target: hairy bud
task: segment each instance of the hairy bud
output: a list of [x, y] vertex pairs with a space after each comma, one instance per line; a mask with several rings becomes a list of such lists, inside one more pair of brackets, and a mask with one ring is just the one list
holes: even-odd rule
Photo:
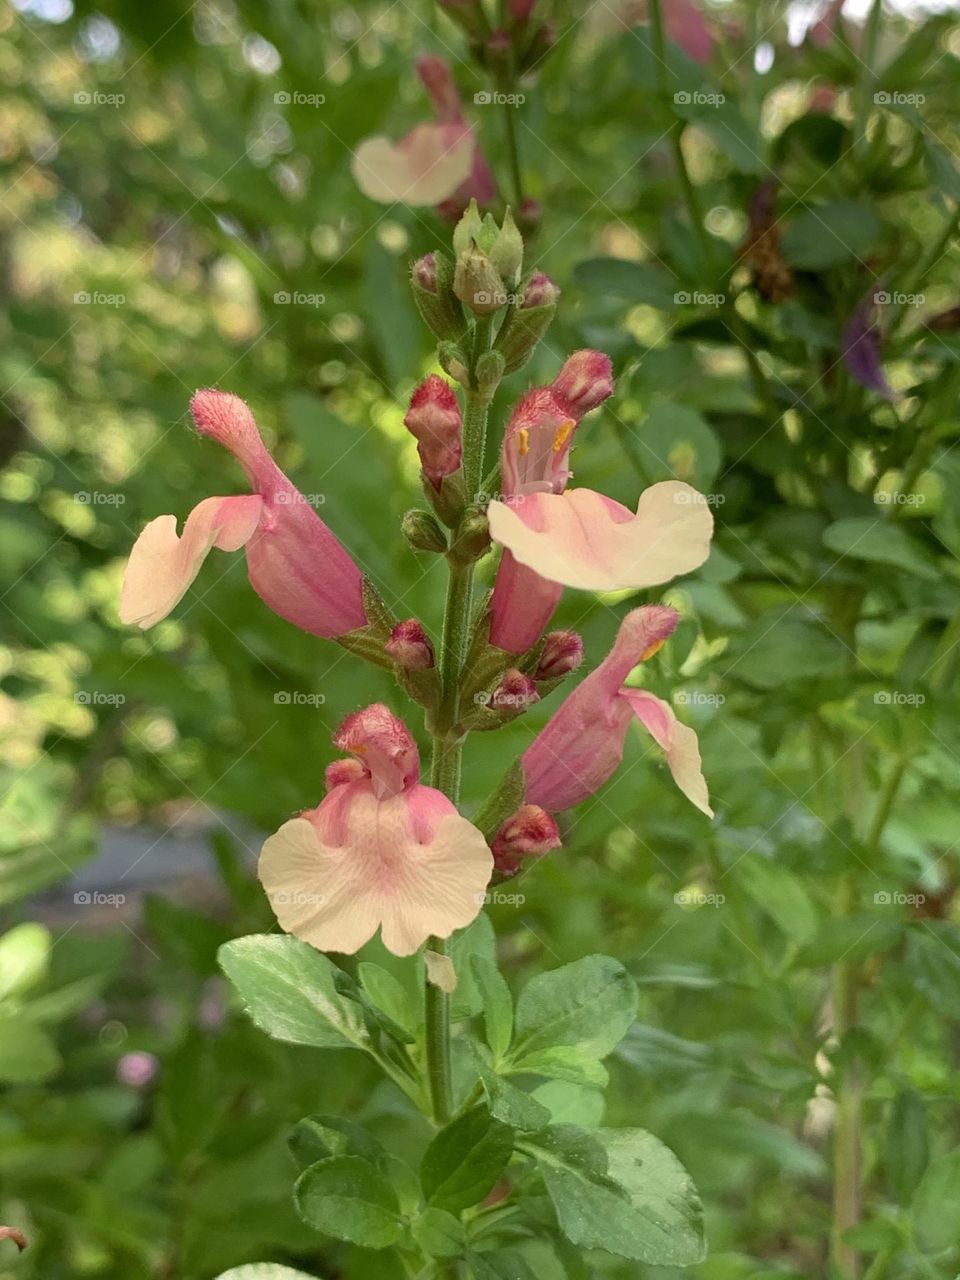
[[436, 374], [432, 374], [413, 391], [404, 423], [418, 443], [418, 450], [423, 471], [435, 489], [439, 490], [442, 479], [461, 468], [461, 450], [462, 418], [458, 400], [452, 388]]
[[558, 630], [549, 633], [545, 638], [544, 645], [535, 674], [535, 679], [539, 681], [555, 680], [573, 672], [581, 665], [584, 657], [584, 645], [581, 636], [573, 630]]
[[541, 856], [561, 846], [560, 834], [556, 822], [544, 809], [536, 805], [528, 804], [523, 806], [500, 827], [491, 845], [496, 869], [502, 875], [511, 876], [517, 873], [524, 858]]
[[603, 353], [588, 349], [583, 349], [572, 354], [565, 362], [552, 384], [552, 389], [574, 418], [578, 419], [612, 395], [614, 387], [610, 359]]
[[385, 651], [398, 666], [408, 671], [419, 671], [435, 667], [435, 656], [433, 646], [422, 625], [417, 619], [411, 618], [397, 624], [393, 629], [389, 639], [384, 646]]

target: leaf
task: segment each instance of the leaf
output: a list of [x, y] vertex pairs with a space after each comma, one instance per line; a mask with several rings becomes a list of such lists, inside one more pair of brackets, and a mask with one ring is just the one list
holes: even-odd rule
[[893, 565], [931, 581], [939, 581], [940, 574], [918, 542], [907, 532], [884, 519], [869, 517], [854, 517], [837, 521], [827, 527], [823, 534], [823, 542], [831, 550], [839, 554], [870, 562]]
[[960, 1198], [960, 1147], [932, 1162], [925, 1173], [912, 1201], [912, 1214], [919, 1242], [926, 1252], [937, 1253], [960, 1244], [960, 1218], [956, 1211]]
[[482, 999], [487, 1041], [496, 1061], [503, 1057], [509, 1049], [513, 1030], [513, 1002], [509, 988], [495, 962], [483, 955], [473, 955], [471, 959], [471, 969]]
[[288, 1138], [288, 1146], [299, 1167], [304, 1169], [319, 1161], [335, 1155], [358, 1155], [373, 1164], [377, 1164], [385, 1151], [377, 1140], [358, 1124], [348, 1119], [324, 1114], [314, 1114], [303, 1118], [295, 1125]]
[[[708, 102], [698, 103], [692, 95], [686, 94], [692, 100], [687, 103], [674, 101], [676, 114], [705, 132], [717, 148], [728, 157], [740, 172], [750, 174], [766, 174], [769, 170], [764, 160], [765, 144], [755, 129], [749, 124], [736, 104], [729, 99], [714, 103]], [[712, 95], [701, 93], [700, 97], [709, 99]]]
[[740, 859], [736, 864], [734, 874], [748, 895], [770, 916], [785, 935], [797, 944], [805, 944], [815, 936], [819, 921], [817, 910], [801, 879], [778, 862], [759, 856], [751, 855]]
[[57, 1071], [61, 1064], [60, 1056], [54, 1043], [44, 1030], [10, 1014], [0, 1015], [0, 1082], [11, 1084], [36, 1083], [47, 1079]]
[[515, 1129], [523, 1131], [536, 1131], [550, 1123], [550, 1112], [527, 1093], [513, 1085], [496, 1071], [483, 1047], [474, 1041], [469, 1041], [487, 1099], [489, 1110], [494, 1117]]
[[479, 1254], [472, 1252], [468, 1255], [468, 1261], [475, 1280], [537, 1280], [535, 1272], [523, 1256], [511, 1250]]
[[48, 929], [37, 923], [26, 923], [15, 927], [0, 938], [0, 1000], [19, 995], [37, 985], [45, 975], [48, 967], [51, 945], [51, 937]]
[[585, 1054], [601, 1058], [609, 1054], [625, 1034], [635, 1017], [638, 999], [636, 984], [621, 964], [610, 956], [592, 955], [550, 972], [534, 977], [523, 990], [518, 1001], [516, 1015], [516, 1040], [513, 1056], [515, 1063], [529, 1059], [531, 1055], [564, 1046], [574, 1046]]
[[410, 1034], [415, 1035], [422, 1019], [417, 1003], [408, 991], [393, 974], [373, 962], [361, 962], [358, 966], [358, 974], [361, 984], [374, 1004], [392, 1020]]
[[492, 923], [485, 912], [481, 912], [467, 928], [454, 935], [448, 947], [448, 954], [453, 961], [459, 984], [451, 1002], [451, 1020], [459, 1021], [476, 1016], [483, 1009], [483, 999], [473, 975], [471, 957], [477, 955], [485, 957], [492, 963], [496, 964], [496, 941]]
[[464, 1226], [460, 1219], [443, 1210], [428, 1206], [412, 1225], [412, 1234], [424, 1253], [432, 1257], [456, 1257], [463, 1253], [466, 1237]]
[[421, 1166], [421, 1181], [425, 1198], [432, 1206], [456, 1212], [478, 1203], [492, 1189], [511, 1156], [513, 1148], [513, 1130], [491, 1116], [486, 1107], [477, 1106], [449, 1124], [434, 1137], [424, 1154]]
[[613, 258], [593, 258], [578, 263], [574, 271], [574, 282], [583, 290], [603, 298], [621, 298], [632, 304], [643, 304], [664, 310], [672, 310], [675, 305], [676, 284], [671, 275], [658, 265]]
[[850, 656], [843, 643], [818, 623], [786, 618], [772, 621], [767, 613], [756, 618], [752, 628], [729, 647], [731, 662], [722, 675], [735, 677], [760, 690], [778, 689], [786, 680], [823, 679], [838, 674], [847, 666]]
[[323, 1234], [375, 1249], [386, 1248], [398, 1241], [402, 1233], [402, 1221], [398, 1212], [397, 1198], [391, 1185], [372, 1164], [358, 1156], [332, 1156], [308, 1168], [297, 1181], [294, 1194], [297, 1209], [304, 1221]]
[[908, 1204], [923, 1176], [929, 1162], [929, 1141], [926, 1111], [922, 1098], [915, 1090], [907, 1089], [899, 1093], [892, 1105], [886, 1137], [885, 1161], [888, 1181], [895, 1198], [902, 1205]]
[[782, 252], [789, 265], [802, 270], [822, 270], [854, 260], [860, 260], [872, 250], [881, 233], [882, 225], [878, 216], [870, 205], [851, 201], [838, 201], [808, 209], [788, 224], [782, 238]]
[[670, 478], [684, 480], [701, 490], [706, 490], [716, 477], [721, 461], [721, 447], [715, 434], [699, 413], [684, 405], [657, 403], [634, 433], [636, 455], [649, 483]]
[[688, 1266], [701, 1261], [705, 1253], [701, 1205], [688, 1174], [673, 1154], [652, 1135], [641, 1129], [599, 1130], [594, 1135], [569, 1127], [552, 1129], [531, 1144], [563, 1230], [572, 1243], [585, 1248], [601, 1248], [628, 1258], [656, 1265]]
[[525, 1056], [510, 1066], [509, 1074], [538, 1075], [579, 1084], [603, 1087], [608, 1083], [609, 1077], [605, 1067], [594, 1056], [577, 1047], [563, 1045]]
[[356, 1047], [366, 1049], [370, 1043], [360, 1007], [336, 989], [336, 968], [326, 956], [295, 938], [277, 935], [250, 935], [224, 944], [218, 954], [220, 965], [237, 990], [255, 1024], [276, 1039], [293, 1043], [328, 1048]]

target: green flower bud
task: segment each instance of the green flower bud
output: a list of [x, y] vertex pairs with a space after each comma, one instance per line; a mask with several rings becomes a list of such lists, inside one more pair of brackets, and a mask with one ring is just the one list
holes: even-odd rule
[[508, 207], [504, 216], [502, 227], [488, 251], [491, 263], [503, 279], [511, 286], [515, 285], [519, 277], [523, 260], [523, 239]]
[[438, 522], [432, 514], [420, 509], [412, 509], [404, 515], [401, 525], [401, 531], [413, 550], [443, 553], [447, 551], [447, 539]]
[[454, 279], [454, 292], [463, 303], [477, 314], [484, 315], [491, 314], [502, 308], [506, 302], [506, 289], [502, 277], [485, 254], [477, 248], [471, 248], [458, 255]]
[[471, 508], [466, 511], [455, 533], [450, 552], [451, 556], [462, 563], [470, 563], [482, 557], [491, 545], [488, 522], [485, 513], [475, 508]]
[[455, 255], [459, 257], [460, 254], [479, 242], [483, 229], [483, 221], [474, 197], [458, 223], [453, 234], [453, 247]]
[[466, 324], [462, 309], [453, 292], [454, 267], [450, 259], [441, 253], [436, 252], [425, 255], [413, 264], [411, 272], [411, 289], [418, 309], [424, 321], [433, 333], [440, 339], [456, 339], [463, 334]]

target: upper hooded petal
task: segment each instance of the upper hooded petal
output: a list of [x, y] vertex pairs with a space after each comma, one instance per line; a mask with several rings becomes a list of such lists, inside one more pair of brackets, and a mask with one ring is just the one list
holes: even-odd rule
[[352, 159], [351, 170], [360, 190], [371, 199], [389, 203], [399, 201], [415, 207], [436, 205], [452, 196], [471, 174], [474, 161], [474, 142], [470, 130], [464, 126], [449, 124], [420, 124], [396, 144], [383, 135], [366, 139], [358, 147]]
[[212, 497], [201, 501], [188, 516], [181, 535], [177, 536], [175, 515], [161, 515], [147, 524], [133, 546], [126, 568], [121, 591], [119, 614], [121, 621], [147, 629], [168, 615], [190, 587], [210, 550], [215, 547], [228, 551], [237, 550], [251, 539], [259, 523], [264, 503], [259, 495], [248, 496]]
[[515, 559], [551, 581], [586, 590], [611, 590], [654, 586], [698, 567], [708, 557], [714, 520], [704, 497], [684, 482], [666, 481], [651, 486], [641, 494], [636, 513], [587, 488], [559, 494], [534, 493], [508, 503], [493, 501], [488, 509], [491, 538], [511, 551]]
[[384, 945], [396, 955], [410, 955], [432, 935], [444, 937], [473, 920], [482, 907], [494, 860], [483, 836], [439, 791], [416, 785], [402, 793], [378, 798], [367, 780], [335, 787], [313, 812], [288, 822], [263, 844], [258, 871], [281, 927], [321, 950], [354, 952], [381, 927]]
[[699, 809], [709, 817], [714, 817], [709, 801], [707, 785], [703, 775], [698, 740], [694, 730], [678, 720], [671, 706], [646, 690], [627, 688], [622, 690], [621, 696], [629, 704], [638, 720], [643, 724], [658, 745], [666, 752], [667, 762], [675, 783], [684, 795]]

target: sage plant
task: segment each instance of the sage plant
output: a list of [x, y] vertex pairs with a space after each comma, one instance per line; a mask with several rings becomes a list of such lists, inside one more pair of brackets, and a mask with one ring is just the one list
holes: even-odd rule
[[[212, 550], [245, 551], [251, 585], [267, 606], [294, 625], [396, 674], [396, 704], [345, 708], [321, 798], [264, 841], [258, 872], [282, 932], [240, 938], [221, 948], [221, 964], [257, 1025], [280, 1041], [367, 1053], [424, 1120], [420, 1167], [407, 1167], [372, 1134], [344, 1116], [309, 1115], [291, 1134], [297, 1211], [323, 1236], [394, 1252], [409, 1276], [523, 1280], [534, 1273], [522, 1250], [534, 1240], [570, 1262], [578, 1249], [599, 1249], [652, 1264], [688, 1265], [703, 1256], [701, 1210], [691, 1182], [673, 1154], [645, 1130], [571, 1125], [569, 1118], [607, 1078], [603, 1063], [635, 1019], [637, 987], [619, 961], [597, 954], [533, 978], [516, 999], [497, 963], [494, 934], [483, 910], [490, 885], [517, 875], [562, 844], [556, 816], [593, 794], [617, 770], [632, 723], [648, 732], [685, 797], [711, 815], [696, 737], [667, 703], [627, 679], [667, 641], [679, 619], [670, 606], [647, 602], [624, 613], [610, 653], [567, 695], [477, 814], [459, 812], [462, 748], [469, 733], [496, 731], [556, 692], [586, 656], [576, 632], [546, 630], [563, 590], [651, 589], [699, 566], [709, 553], [713, 517], [704, 498], [684, 482], [661, 482], [639, 494], [635, 511], [585, 487], [569, 487], [571, 448], [591, 432], [587, 417], [615, 393], [611, 362], [597, 350], [572, 353], [549, 384], [520, 395], [496, 443], [488, 440], [489, 407], [502, 379], [523, 367], [557, 311], [559, 291], [541, 271], [523, 275], [523, 240], [508, 211], [500, 225], [471, 201], [453, 233], [453, 257], [434, 252], [412, 264], [411, 287], [447, 378], [433, 373], [415, 389], [404, 421], [418, 447], [426, 507], [408, 513], [402, 529], [413, 546], [445, 557], [449, 572], [440, 635], [432, 639], [427, 620], [395, 617], [346, 549], [269, 456], [248, 406], [224, 390], [199, 390], [190, 404], [197, 429], [235, 455], [253, 493], [206, 498], [190, 513], [179, 536], [174, 515], [161, 515], [145, 526], [130, 555], [120, 600], [123, 621], [149, 628], [175, 608]], [[371, 960], [337, 961], [360, 951], [379, 932], [383, 946], [409, 966], [407, 983]], [[419, 707], [432, 748], [426, 781], [408, 719]], [[477, 562], [499, 555], [492, 593], [475, 588]], [[271, 1265], [256, 1275], [304, 1275]]]

